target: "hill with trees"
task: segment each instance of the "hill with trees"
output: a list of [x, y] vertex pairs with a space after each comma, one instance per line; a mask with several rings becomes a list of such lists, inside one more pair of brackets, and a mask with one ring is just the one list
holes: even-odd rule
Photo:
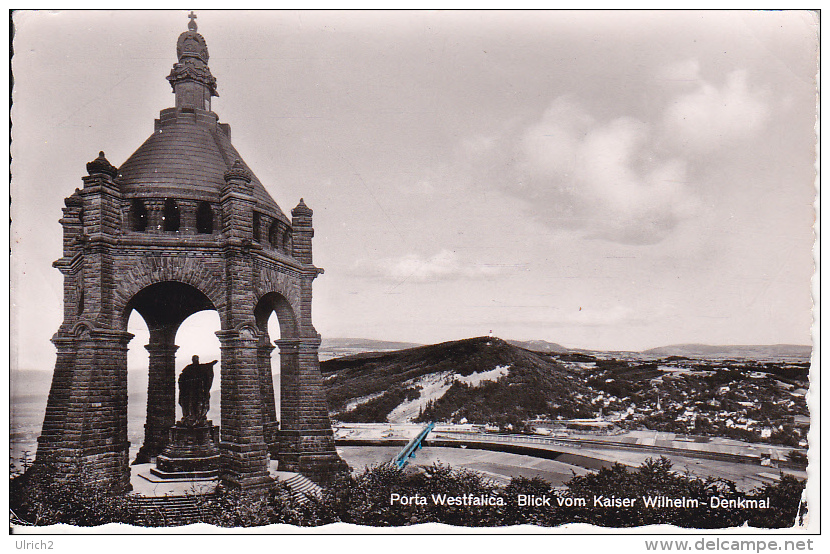
[[[494, 424], [505, 430], [527, 431], [529, 420], [540, 418], [549, 420], [605, 416], [623, 429], [645, 429], [691, 435], [721, 437], [806, 448], [810, 417], [805, 397], [810, 387], [810, 360], [803, 357], [779, 358], [787, 353], [798, 354], [804, 347], [736, 347], [728, 353], [757, 357], [722, 358], [726, 347], [712, 347], [712, 358], [691, 357], [698, 345], [682, 350], [690, 357], [674, 354], [663, 357], [579, 351], [532, 351], [494, 337], [481, 337], [389, 352], [366, 353], [322, 362], [324, 384], [334, 419], [344, 422], [405, 422], [438, 421], [460, 423]], [[668, 346], [666, 352], [680, 352], [678, 348]]]
[[475, 421], [519, 425], [524, 421], [536, 417], [591, 417], [595, 410], [591, 404], [591, 396], [581, 377], [548, 355], [527, 350], [493, 337], [480, 337], [390, 352], [361, 354], [322, 362], [321, 367], [330, 409], [337, 420], [355, 422], [383, 422], [403, 402], [418, 403], [420, 412], [419, 420]]

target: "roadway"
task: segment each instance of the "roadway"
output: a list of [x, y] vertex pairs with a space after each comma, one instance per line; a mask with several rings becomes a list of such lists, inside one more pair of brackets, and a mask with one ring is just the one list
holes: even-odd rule
[[[562, 437], [491, 434], [458, 430], [455, 426], [440, 425], [431, 433], [418, 456], [420, 460], [432, 460], [432, 450], [437, 448], [445, 460], [453, 459], [452, 465], [481, 471], [499, 481], [518, 475], [527, 476], [550, 474], [549, 482], [561, 481], [563, 474], [570, 478], [571, 470], [578, 474], [617, 463], [636, 468], [649, 458], [664, 456], [671, 460], [675, 471], [703, 478], [709, 477], [729, 479], [746, 490], [776, 480], [781, 471], [806, 480], [806, 471], [796, 469], [771, 467], [760, 464], [761, 454], [769, 454], [771, 448], [773, 456], [782, 457], [788, 449], [716, 438], [704, 443], [690, 441], [685, 437], [677, 437], [670, 433], [636, 432], [613, 435], [586, 435]], [[344, 451], [346, 461], [356, 469], [391, 459], [423, 426], [415, 424], [347, 424], [337, 426], [335, 433], [338, 449], [380, 447], [387, 445], [394, 451], [387, 459], [385, 450], [359, 452], [355, 450]], [[555, 465], [540, 467], [536, 463], [540, 458]], [[450, 454], [450, 451], [464, 446], [466, 450]], [[488, 464], [502, 464], [499, 468], [483, 467]]]

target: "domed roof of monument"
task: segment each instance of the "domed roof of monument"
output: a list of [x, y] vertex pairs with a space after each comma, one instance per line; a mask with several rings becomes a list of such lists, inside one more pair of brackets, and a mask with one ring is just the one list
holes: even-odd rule
[[[241, 156], [231, 143], [229, 125], [218, 122], [218, 116], [210, 110], [210, 98], [217, 95], [216, 82], [207, 65], [208, 58], [207, 47], [202, 36], [197, 33], [195, 22], [191, 20], [188, 30], [180, 35], [177, 46], [178, 61], [168, 77], [176, 97], [176, 107], [162, 110], [153, 134], [118, 168], [118, 181], [126, 197], [191, 199], [219, 202], [222, 188], [225, 184], [224, 175]], [[289, 220], [247, 165], [242, 161], [252, 178], [253, 192], [258, 210], [288, 222]]]

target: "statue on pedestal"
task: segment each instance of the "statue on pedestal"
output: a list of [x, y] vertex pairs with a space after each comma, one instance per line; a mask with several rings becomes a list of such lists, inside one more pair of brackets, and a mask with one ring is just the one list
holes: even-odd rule
[[198, 355], [193, 355], [192, 363], [185, 367], [179, 377], [179, 404], [182, 408], [183, 416], [179, 423], [188, 426], [194, 426], [206, 423], [206, 416], [210, 406], [210, 390], [214, 375], [213, 366], [219, 361], [217, 360], [204, 364], [200, 364]]

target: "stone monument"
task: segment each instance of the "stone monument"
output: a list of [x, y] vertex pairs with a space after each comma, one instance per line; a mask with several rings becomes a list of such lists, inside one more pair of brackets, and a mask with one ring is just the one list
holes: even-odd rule
[[[220, 477], [226, 485], [254, 489], [270, 486], [269, 457], [278, 460], [280, 470], [300, 472], [320, 482], [345, 467], [336, 452], [318, 364], [320, 338], [311, 321], [312, 281], [324, 271], [312, 262], [312, 211], [301, 199], [288, 218], [231, 144], [231, 128], [212, 111], [211, 98], [218, 96], [217, 83], [208, 66], [209, 51], [193, 17], [175, 45], [177, 60], [167, 78], [175, 96], [175, 106], [161, 111], [151, 136], [117, 169], [101, 154], [88, 164], [82, 187], [66, 198], [63, 213], [63, 256], [54, 263], [64, 276], [64, 320], [52, 340], [58, 351], [36, 461], [61, 480], [79, 471], [118, 490], [130, 488], [129, 445], [127, 437], [127, 350], [131, 337], [126, 325], [133, 310], [142, 316], [149, 330], [149, 383], [144, 441], [136, 460], [143, 463], [159, 456], [189, 421], [175, 423], [175, 375], [176, 333], [183, 321], [196, 312], [213, 309], [219, 313], [221, 416], [218, 445]], [[274, 343], [279, 349], [281, 372], [281, 414], [277, 420], [271, 364]], [[268, 334], [268, 318], [275, 312], [279, 321], [280, 338], [273, 343]], [[203, 410], [187, 402], [191, 418]], [[203, 446], [210, 431], [196, 437]]]
[[200, 365], [198, 355], [193, 355], [191, 364], [184, 368], [179, 377], [179, 403], [182, 409], [183, 417], [170, 428], [168, 442], [164, 450], [156, 459], [156, 466], [149, 469], [152, 474], [165, 479], [204, 478], [213, 478], [219, 475], [220, 457], [218, 447], [218, 430], [206, 416], [210, 407], [210, 391], [214, 375], [213, 367], [219, 360]]

